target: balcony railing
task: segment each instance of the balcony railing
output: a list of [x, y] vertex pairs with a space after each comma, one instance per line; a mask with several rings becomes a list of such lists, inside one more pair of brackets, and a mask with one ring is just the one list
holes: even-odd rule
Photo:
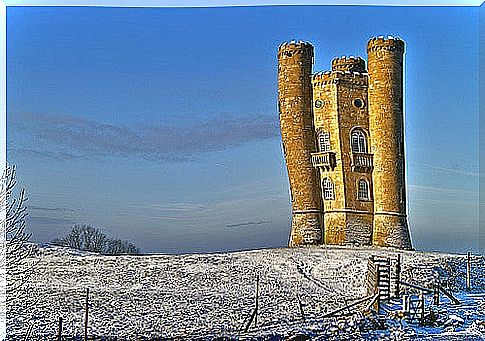
[[311, 153], [312, 161], [312, 163], [314, 167], [321, 167], [327, 169], [332, 169], [335, 167], [336, 163], [335, 152], [328, 151], [326, 152]]
[[363, 153], [352, 153], [352, 158], [351, 156], [353, 170], [358, 170], [367, 171], [372, 170], [373, 166], [373, 154]]

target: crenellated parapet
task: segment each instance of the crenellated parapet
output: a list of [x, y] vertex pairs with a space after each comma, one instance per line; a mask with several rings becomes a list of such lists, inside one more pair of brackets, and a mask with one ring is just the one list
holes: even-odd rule
[[335, 77], [331, 71], [321, 71], [323, 72], [319, 72], [312, 75], [312, 85], [315, 87], [322, 87], [329, 84], [333, 84], [334, 82]]
[[369, 40], [367, 46], [367, 52], [369, 53], [375, 51], [383, 50], [390, 51], [395, 51], [399, 53], [404, 53], [405, 44], [403, 40], [397, 37], [387, 36], [389, 37], [380, 36], [378, 37], [374, 37]]
[[312, 84], [314, 88], [319, 88], [324, 87], [331, 84], [339, 84], [346, 83], [358, 86], [367, 86], [368, 82], [368, 74], [366, 73], [346, 71], [337, 70], [335, 71], [329, 71], [319, 72], [312, 75]]
[[314, 48], [312, 44], [308, 42], [302, 41], [295, 41], [293, 40], [289, 42], [284, 42], [279, 46], [277, 56], [280, 61], [289, 58], [301, 58], [307, 60], [308, 58], [313, 59], [314, 52]]
[[349, 56], [351, 57], [341, 56], [343, 57], [337, 57], [332, 60], [332, 71], [346, 71], [364, 73], [366, 72], [365, 64], [365, 60], [360, 57]]

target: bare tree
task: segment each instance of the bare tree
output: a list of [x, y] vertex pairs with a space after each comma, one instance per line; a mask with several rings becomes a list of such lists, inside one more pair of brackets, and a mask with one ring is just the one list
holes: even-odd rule
[[0, 224], [4, 238], [5, 246], [2, 251], [2, 262], [5, 262], [5, 266], [7, 273], [7, 298], [9, 293], [15, 290], [25, 282], [33, 266], [29, 260], [35, 253], [35, 245], [29, 242], [31, 234], [25, 232], [25, 220], [27, 213], [25, 204], [28, 199], [23, 187], [16, 198], [14, 191], [17, 183], [16, 176], [16, 167], [12, 165], [7, 165], [1, 179], [0, 190], [0, 203], [1, 207]]
[[83, 250], [94, 252], [101, 252], [103, 251], [108, 240], [107, 236], [99, 230], [89, 225], [83, 225], [81, 228], [81, 234], [83, 245]]
[[53, 239], [52, 243], [57, 245], [66, 246], [80, 250], [94, 252], [111, 255], [128, 254], [139, 254], [139, 249], [132, 243], [119, 239], [112, 239], [108, 237], [100, 230], [90, 225], [75, 225], [65, 237]]
[[119, 239], [113, 239], [108, 242], [107, 247], [105, 251], [105, 254], [111, 255], [132, 254], [139, 254], [140, 252], [139, 250], [133, 243]]
[[81, 249], [83, 244], [81, 236], [82, 232], [81, 227], [82, 226], [76, 225], [71, 230], [69, 234], [65, 237], [59, 238], [55, 238], [52, 242], [52, 244], [57, 245], [67, 246], [76, 249], [80, 250]]

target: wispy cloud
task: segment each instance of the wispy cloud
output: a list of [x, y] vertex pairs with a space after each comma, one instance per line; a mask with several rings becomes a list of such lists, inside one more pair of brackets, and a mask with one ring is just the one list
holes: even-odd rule
[[474, 177], [478, 178], [479, 176], [479, 171], [477, 170], [467, 170], [456, 167], [450, 168], [452, 167], [445, 167], [424, 163], [420, 163], [420, 166], [424, 168], [430, 169], [435, 171], [448, 173], [467, 176], [470, 177]]
[[128, 125], [105, 123], [94, 120], [66, 115], [56, 115], [32, 113], [17, 113], [8, 118], [13, 131], [17, 130], [25, 134], [22, 140], [9, 140], [9, 148], [11, 152], [61, 160], [116, 156], [121, 157], [137, 157], [153, 161], [184, 161], [193, 159], [202, 153], [223, 150], [236, 147], [244, 143], [269, 139], [278, 136], [278, 118], [268, 115], [258, 115], [239, 117], [228, 115], [219, 115], [210, 117], [202, 121], [194, 119], [188, 119], [183, 122], [162, 122], [150, 125], [146, 124]]
[[426, 193], [438, 195], [442, 197], [444, 196], [446, 197], [467, 196], [474, 197], [479, 195], [478, 190], [474, 191], [459, 189], [448, 188], [428, 186], [416, 185], [409, 185], [409, 189], [411, 192], [422, 193]]
[[234, 224], [229, 224], [225, 226], [230, 228], [237, 227], [256, 226], [266, 224], [270, 223], [268, 222], [270, 221], [261, 221], [257, 222], [249, 221], [250, 222], [245, 222]]
[[28, 215], [26, 219], [28, 224], [39, 225], [69, 225], [73, 223], [74, 222], [70, 219], [64, 218], [58, 218], [39, 216], [32, 216]]
[[414, 202], [417, 203], [437, 205], [444, 206], [442, 205], [456, 204], [460, 203], [473, 206], [478, 202], [479, 196], [478, 188], [476, 191], [463, 189], [458, 189], [418, 185], [409, 184], [410, 204]]
[[80, 158], [80, 155], [75, 155], [71, 153], [51, 151], [39, 149], [28, 148], [24, 148], [20, 147], [21, 148], [12, 147], [9, 144], [8, 148], [10, 152], [27, 156], [39, 157], [44, 158], [58, 160], [66, 160]]
[[[129, 212], [137, 211], [142, 209], [144, 213], [143, 218], [153, 219], [161, 221], [165, 220], [183, 222], [184, 226], [204, 226], [234, 227], [266, 224], [281, 216], [282, 212], [278, 210], [260, 210], [261, 207], [275, 207], [276, 203], [282, 199], [278, 196], [274, 195], [267, 195], [259, 197], [252, 196], [245, 198], [224, 199], [220, 201], [212, 202], [187, 202], [151, 204], [125, 204], [119, 215], [133, 215]], [[228, 213], [234, 221], [230, 224], [227, 224]], [[249, 218], [256, 219], [250, 221]], [[280, 209], [284, 212], [285, 208]]]
[[28, 208], [30, 210], [38, 211], [53, 212], [75, 212], [75, 209], [56, 207], [43, 207], [39, 206], [29, 205]]

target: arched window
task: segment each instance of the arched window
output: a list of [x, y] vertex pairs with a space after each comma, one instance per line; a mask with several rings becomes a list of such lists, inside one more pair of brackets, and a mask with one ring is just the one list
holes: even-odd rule
[[369, 185], [367, 181], [368, 180], [362, 179], [358, 181], [358, 199], [361, 200], [369, 200]]
[[334, 198], [334, 187], [333, 183], [329, 178], [325, 178], [324, 180], [323, 178], [323, 189], [324, 199], [327, 200], [333, 200]]
[[330, 134], [327, 132], [319, 132], [318, 134], [319, 148], [320, 152], [325, 152], [330, 151]]
[[351, 137], [351, 142], [352, 152], [357, 153], [367, 153], [367, 143], [365, 135], [363, 131], [359, 129], [356, 129], [352, 132]]

